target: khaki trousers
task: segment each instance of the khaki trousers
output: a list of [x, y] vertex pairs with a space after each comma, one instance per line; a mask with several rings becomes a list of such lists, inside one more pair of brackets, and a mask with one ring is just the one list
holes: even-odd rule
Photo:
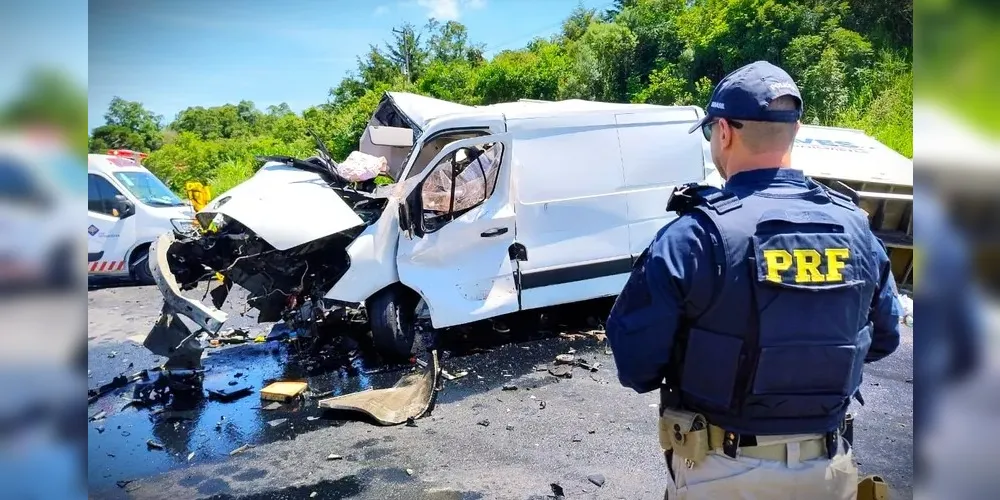
[[675, 477], [668, 477], [668, 485], [664, 499], [670, 500], [784, 500], [856, 500], [858, 485], [858, 472], [852, 451], [841, 438], [837, 453], [831, 460], [825, 456], [801, 461], [800, 444], [802, 440], [821, 439], [819, 435], [805, 436], [771, 436], [766, 438], [758, 437], [759, 446], [786, 446], [787, 459], [782, 461], [758, 459], [738, 455], [735, 460], [722, 453], [721, 449], [712, 450], [703, 462], [689, 469], [683, 458], [673, 455], [671, 465]]

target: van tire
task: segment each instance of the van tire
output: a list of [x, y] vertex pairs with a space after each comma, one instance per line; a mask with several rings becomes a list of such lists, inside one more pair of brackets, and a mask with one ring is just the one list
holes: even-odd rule
[[149, 266], [149, 245], [138, 249], [133, 252], [129, 268], [132, 279], [141, 285], [154, 285], [155, 281]]
[[402, 286], [391, 286], [376, 293], [366, 301], [366, 308], [372, 333], [372, 338], [375, 349], [382, 358], [389, 362], [406, 362], [411, 358], [413, 346], [415, 341], [415, 311], [417, 300], [414, 293]]

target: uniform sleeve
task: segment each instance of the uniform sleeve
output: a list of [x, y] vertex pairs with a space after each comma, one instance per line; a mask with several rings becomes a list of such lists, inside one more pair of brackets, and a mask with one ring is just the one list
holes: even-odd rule
[[898, 298], [893, 275], [891, 271], [891, 264], [884, 243], [872, 234], [873, 243], [878, 271], [877, 287], [874, 296], [869, 318], [873, 325], [872, 342], [865, 359], [865, 363], [877, 361], [893, 353], [898, 347], [900, 340], [900, 322], [903, 312], [902, 306]]
[[607, 335], [617, 367], [620, 384], [641, 393], [648, 392], [659, 388], [670, 362], [677, 328], [682, 318], [705, 309], [710, 302], [715, 281], [712, 242], [703, 222], [689, 215], [677, 219], [662, 229], [650, 245], [636, 261], [629, 279], [614, 305], [607, 322]]

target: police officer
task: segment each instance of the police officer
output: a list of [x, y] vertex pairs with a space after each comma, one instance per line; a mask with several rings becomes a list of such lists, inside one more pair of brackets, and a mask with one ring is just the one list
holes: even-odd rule
[[607, 321], [607, 331], [622, 384], [642, 394], [660, 388], [660, 438], [670, 474], [666, 498], [709, 499], [855, 499], [858, 474], [848, 443], [838, 434], [851, 398], [861, 400], [862, 364], [882, 359], [898, 347], [901, 309], [885, 247], [871, 232], [866, 215], [850, 198], [816, 183], [791, 167], [791, 152], [803, 108], [798, 88], [786, 71], [761, 60], [729, 73], [714, 90], [705, 115], [690, 131], [700, 130], [711, 144], [712, 159], [726, 183], [724, 190], [690, 185], [675, 190], [666, 208], [679, 216], [661, 230], [639, 258]]

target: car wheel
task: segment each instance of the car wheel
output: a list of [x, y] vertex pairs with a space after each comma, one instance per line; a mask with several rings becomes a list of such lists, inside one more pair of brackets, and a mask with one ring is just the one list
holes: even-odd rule
[[130, 267], [130, 275], [135, 281], [142, 285], [151, 285], [156, 284], [149, 266], [148, 256], [149, 247], [141, 249], [137, 250], [134, 255]]
[[376, 293], [366, 303], [366, 308], [372, 332], [373, 343], [378, 353], [386, 360], [392, 362], [402, 362], [407, 361], [411, 358], [415, 337], [415, 330], [414, 326], [416, 301], [414, 293], [404, 287], [392, 286]]

